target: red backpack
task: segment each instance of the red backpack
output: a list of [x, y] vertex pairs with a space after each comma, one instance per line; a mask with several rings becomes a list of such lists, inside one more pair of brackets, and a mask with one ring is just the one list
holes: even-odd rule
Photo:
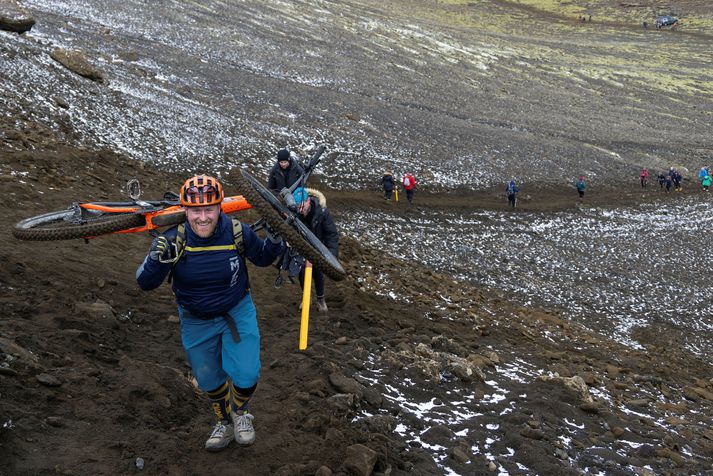
[[407, 190], [411, 190], [416, 184], [415, 178], [414, 178], [412, 174], [406, 174], [403, 178], [402, 182], [405, 189]]

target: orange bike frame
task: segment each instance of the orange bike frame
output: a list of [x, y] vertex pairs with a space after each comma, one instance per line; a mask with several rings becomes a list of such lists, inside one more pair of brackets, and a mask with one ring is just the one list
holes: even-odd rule
[[[113, 232], [114, 234], [144, 232], [158, 228], [160, 226], [153, 223], [154, 217], [177, 213], [184, 213], [184, 208], [181, 206], [173, 206], [155, 211], [147, 212], [139, 212], [140, 207], [136, 206], [122, 207], [114, 207], [93, 203], [83, 203], [79, 206], [86, 209], [96, 210], [111, 213], [142, 213], [146, 218], [146, 223], [144, 226]], [[221, 204], [221, 208], [224, 213], [229, 214], [252, 208], [245, 198], [240, 195], [225, 197]]]

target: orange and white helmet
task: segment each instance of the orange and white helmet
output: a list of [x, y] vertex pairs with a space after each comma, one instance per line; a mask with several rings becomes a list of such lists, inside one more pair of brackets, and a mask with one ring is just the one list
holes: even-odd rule
[[183, 207], [192, 207], [207, 206], [219, 204], [223, 201], [224, 194], [222, 185], [213, 177], [205, 175], [197, 175], [186, 180], [181, 189], [180, 194], [180, 202]]

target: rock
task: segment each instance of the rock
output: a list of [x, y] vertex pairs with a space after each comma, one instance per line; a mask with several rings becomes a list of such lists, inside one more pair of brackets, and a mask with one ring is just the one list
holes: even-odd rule
[[545, 436], [544, 432], [538, 429], [531, 428], [527, 427], [520, 432], [521, 435], [527, 438], [538, 440], [541, 440], [545, 438]]
[[661, 448], [656, 450], [656, 456], [668, 458], [672, 461], [678, 466], [680, 467], [684, 465], [686, 460], [678, 453], [668, 448]]
[[362, 420], [367, 427], [370, 432], [375, 433], [388, 434], [392, 432], [396, 425], [395, 419], [393, 417], [386, 415], [375, 415], [367, 417]]
[[180, 320], [178, 316], [174, 314], [171, 315], [170, 314], [166, 320], [171, 323], [176, 323], [180, 322]]
[[13, 377], [18, 375], [17, 371], [8, 367], [2, 366], [0, 366], [0, 375], [11, 376]]
[[82, 51], [74, 50], [68, 50], [57, 48], [50, 53], [51, 58], [58, 62], [74, 73], [100, 83], [104, 82], [104, 74], [90, 63]]
[[624, 434], [626, 430], [623, 429], [623, 428], [616, 426], [611, 429], [612, 434], [617, 438], [619, 438]]
[[0, 0], [0, 29], [19, 33], [23, 33], [30, 30], [35, 23], [35, 21], [30, 12], [15, 0]]
[[315, 473], [315, 476], [330, 476], [333, 474], [332, 473], [331, 469], [326, 466], [320, 466]]
[[699, 400], [700, 396], [699, 395], [693, 388], [694, 387], [684, 387], [683, 392], [684, 397], [687, 399], [695, 402]]
[[427, 430], [421, 435], [422, 439], [428, 443], [437, 444], [444, 446], [448, 446], [454, 436], [453, 432], [448, 426], [444, 425], [435, 425]]
[[637, 399], [633, 400], [628, 400], [627, 405], [635, 407], [646, 407], [650, 403], [648, 399]]
[[493, 472], [497, 470], [497, 465], [492, 461], [491, 460], [488, 464], [488, 467], [489, 471]]
[[611, 377], [616, 377], [620, 374], [620, 370], [619, 367], [613, 366], [615, 365], [608, 364], [605, 369], [607, 374]]
[[60, 427], [64, 426], [64, 422], [63, 421], [60, 417], [54, 416], [50, 416], [45, 419], [45, 420], [48, 425], [55, 427]]
[[341, 393], [354, 394], [360, 401], [364, 393], [364, 386], [352, 378], [347, 377], [336, 372], [329, 375], [329, 382]]
[[54, 102], [58, 107], [65, 109], [69, 109], [70, 106], [68, 102], [64, 99], [60, 97], [56, 96], [52, 98]]
[[463, 464], [467, 463], [470, 461], [470, 457], [463, 449], [459, 447], [454, 447], [456, 448], [451, 449], [450, 454], [451, 457], [457, 461]]
[[345, 394], [341, 393], [330, 396], [327, 400], [327, 403], [333, 413], [338, 414], [346, 414], [354, 408], [356, 404], [356, 400], [354, 394]]
[[377, 453], [373, 450], [361, 444], [355, 444], [347, 448], [347, 457], [343, 464], [350, 473], [356, 476], [370, 476], [372, 473], [377, 460]]
[[371, 405], [375, 407], [381, 407], [383, 401], [383, 397], [382, 393], [378, 390], [372, 387], [364, 388], [364, 392], [363, 399], [367, 401]]
[[564, 460], [568, 460], [569, 458], [567, 451], [561, 448], [557, 448], [555, 451], [555, 454], [559, 459]]
[[93, 319], [102, 319], [113, 318], [115, 315], [114, 309], [107, 303], [98, 298], [97, 300], [92, 303], [81, 302], [75, 303], [74, 307], [77, 312], [83, 313]]
[[14, 356], [20, 359], [24, 363], [36, 368], [38, 366], [39, 358], [34, 354], [26, 350], [12, 340], [0, 337], [0, 352]]
[[567, 388], [577, 393], [584, 402], [593, 402], [593, 397], [590, 395], [588, 387], [583, 378], [577, 375], [572, 377], [561, 377], [558, 375], [553, 376], [541, 375], [538, 379], [545, 381], [558, 382], [563, 384]]
[[326, 430], [325, 435], [325, 440], [334, 441], [339, 441], [343, 439], [344, 437], [343, 433], [339, 430], [335, 428], [331, 427]]
[[51, 375], [45, 373], [41, 373], [35, 377], [37, 381], [46, 386], [51, 387], [58, 387], [62, 385], [62, 382], [58, 378]]
[[344, 345], [348, 343], [348, 339], [346, 336], [342, 336], [342, 337], [337, 338], [334, 343], [337, 345]]
[[698, 387], [690, 387], [691, 391], [696, 394], [705, 399], [711, 401], [713, 401], [713, 392], [708, 391], [704, 388]]

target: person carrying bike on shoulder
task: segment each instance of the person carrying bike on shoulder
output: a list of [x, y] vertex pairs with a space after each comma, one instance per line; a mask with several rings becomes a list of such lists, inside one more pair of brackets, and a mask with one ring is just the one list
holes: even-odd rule
[[187, 180], [181, 188], [180, 203], [185, 209], [186, 219], [183, 224], [171, 228], [154, 240], [148, 254], [135, 273], [140, 289], [150, 290], [158, 287], [168, 276], [175, 294], [181, 326], [182, 343], [199, 388], [207, 394], [218, 420], [205, 444], [207, 451], [218, 451], [228, 446], [233, 439], [243, 446], [252, 444], [256, 437], [248, 404], [256, 388], [260, 374], [260, 338], [255, 307], [251, 297], [246, 261], [262, 267], [269, 266], [282, 252], [285, 245], [280, 237], [267, 227], [267, 238], [261, 239], [249, 226], [227, 216], [220, 208], [224, 195], [222, 186], [214, 177], [198, 175]]
[[[329, 211], [326, 207], [326, 198], [319, 192], [309, 189], [314, 196], [310, 196], [307, 189], [300, 187], [293, 192], [293, 196], [298, 207], [299, 218], [326, 247], [331, 252], [334, 257], [338, 257], [339, 238], [339, 233]], [[325, 279], [324, 274], [320, 271], [314, 268], [313, 275], [317, 300], [317, 305], [320, 312], [327, 312], [328, 308], [325, 299]], [[300, 283], [303, 288], [304, 285], [304, 268], [300, 273]]]
[[277, 155], [277, 162], [270, 171], [268, 181], [268, 188], [273, 191], [278, 193], [284, 188], [288, 188], [294, 184], [304, 173], [303, 169], [291, 155], [289, 150], [285, 149], [281, 149]]

